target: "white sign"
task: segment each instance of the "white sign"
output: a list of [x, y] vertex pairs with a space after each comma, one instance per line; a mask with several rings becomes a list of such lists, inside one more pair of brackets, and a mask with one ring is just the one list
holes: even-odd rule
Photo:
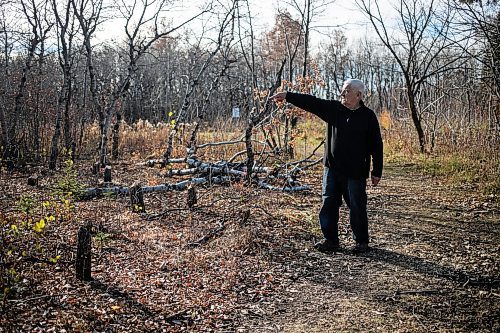
[[233, 107], [232, 112], [232, 118], [240, 118], [240, 108], [238, 107]]

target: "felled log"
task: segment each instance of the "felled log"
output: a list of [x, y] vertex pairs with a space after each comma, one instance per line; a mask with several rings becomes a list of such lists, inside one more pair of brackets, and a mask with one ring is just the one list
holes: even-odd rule
[[[158, 164], [162, 165], [161, 164], [165, 161], [162, 159], [151, 159], [144, 162], [138, 163], [138, 165], [144, 165], [149, 167], [153, 167]], [[167, 164], [179, 163], [183, 163], [186, 162], [186, 158], [176, 158], [172, 159], [167, 160]]]
[[[174, 184], [163, 184], [152, 186], [141, 186], [141, 193], [161, 192], [165, 192], [177, 190], [177, 191], [184, 190], [191, 184], [198, 185], [209, 183], [214, 184], [218, 184], [226, 182], [230, 180], [228, 176], [218, 176], [209, 178], [205, 177], [195, 178], [184, 180]], [[107, 194], [126, 195], [130, 194], [130, 187], [114, 186], [112, 187], [94, 188], [90, 188], [86, 189], [82, 198], [89, 199], [103, 195]]]
[[263, 181], [259, 181], [258, 184], [260, 188], [266, 189], [274, 191], [287, 192], [293, 192], [298, 191], [309, 190], [311, 186], [306, 185], [296, 186], [285, 186], [281, 187], [273, 186]]

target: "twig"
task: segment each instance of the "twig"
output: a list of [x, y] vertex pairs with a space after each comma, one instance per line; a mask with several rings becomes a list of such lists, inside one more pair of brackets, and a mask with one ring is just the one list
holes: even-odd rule
[[266, 214], [271, 217], [271, 218], [276, 220], [277, 218], [273, 215], [268, 212], [268, 211], [263, 208], [259, 206], [255, 206], [252, 208], [257, 208]]
[[408, 290], [404, 291], [396, 290], [394, 296], [403, 295], [428, 295], [439, 294], [443, 293], [443, 291], [437, 290]]
[[203, 208], [212, 208], [215, 203], [219, 201], [224, 200], [224, 198], [220, 198], [220, 199], [215, 200], [208, 204], [207, 205], [197, 206], [193, 208], [186, 207], [182, 208], [170, 208], [156, 214], [145, 214], [145, 218], [143, 219], [150, 221], [150, 220], [154, 220], [162, 217], [171, 212], [175, 212], [191, 210], [199, 210]]
[[65, 296], [80, 295], [77, 293], [63, 293], [59, 294], [56, 294], [42, 295], [34, 297], [24, 299], [20, 299], [6, 300], [9, 302], [19, 302], [17, 303], [27, 302], [40, 299], [54, 297]]
[[218, 227], [209, 231], [208, 233], [196, 241], [194, 242], [190, 242], [185, 246], [192, 247], [196, 247], [201, 245], [205, 243], [219, 233], [225, 229], [224, 220], [224, 218], [220, 223]]

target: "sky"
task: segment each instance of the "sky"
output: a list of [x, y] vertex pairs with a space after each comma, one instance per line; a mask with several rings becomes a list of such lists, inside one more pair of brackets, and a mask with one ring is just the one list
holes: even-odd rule
[[[357, 6], [353, 0], [334, 0], [331, 4], [327, 5], [323, 13], [314, 18], [313, 24], [316, 28], [311, 33], [311, 44], [313, 48], [317, 47], [321, 41], [328, 39], [328, 35], [334, 28], [343, 30], [348, 38], [351, 42], [365, 35], [371, 36], [375, 37], [366, 17]], [[253, 24], [256, 35], [271, 29], [274, 24], [275, 16], [278, 12], [278, 8], [282, 9], [288, 9], [291, 13], [293, 17], [298, 19], [298, 15], [297, 11], [287, 7], [286, 0], [250, 0], [250, 10], [253, 16]], [[180, 0], [175, 7], [166, 11], [166, 17], [175, 25], [192, 16], [200, 10], [197, 8], [205, 2], [202, 0]], [[103, 24], [102, 29], [98, 36], [98, 40], [112, 40], [124, 37], [123, 22], [117, 19], [111, 19]], [[389, 15], [393, 12], [391, 2], [392, 0], [377, 0], [385, 15]], [[202, 28], [199, 21], [193, 23], [189, 26], [195, 31]], [[300, 4], [305, 0], [295, 0]], [[132, 0], [122, 0], [130, 3]]]
[[[335, 29], [341, 29], [351, 41], [366, 35], [375, 37], [372, 30], [371, 26], [366, 17], [353, 0], [336, 0], [324, 8], [326, 9], [313, 20], [313, 25], [317, 27], [311, 34], [311, 41], [314, 47], [323, 40], [328, 39], [328, 33]], [[255, 6], [259, 12], [266, 13], [262, 19], [264, 26], [268, 26], [268, 30], [274, 23], [274, 16], [277, 12], [279, 6], [286, 9], [284, 5], [284, 1], [270, 0], [272, 10], [265, 11], [264, 2], [260, 1], [255, 1]], [[387, 0], [378, 0], [379, 5], [383, 10], [384, 16], [393, 13], [391, 1]], [[301, 2], [304, 0], [299, 0], [296, 2]]]

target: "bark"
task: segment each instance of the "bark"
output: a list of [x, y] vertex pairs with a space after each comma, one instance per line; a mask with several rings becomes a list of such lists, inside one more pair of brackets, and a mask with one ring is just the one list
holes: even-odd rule
[[113, 132], [112, 153], [112, 158], [116, 160], [117, 159], [118, 159], [119, 152], [118, 148], [119, 148], [120, 129], [120, 125], [122, 117], [120, 112], [116, 112], [116, 121], [113, 127]]
[[414, 93], [413, 95], [414, 89], [408, 86], [407, 93], [408, 101], [412, 120], [414, 125], [417, 132], [420, 152], [424, 154], [426, 144], [425, 135], [422, 126], [421, 120], [416, 103]]
[[49, 168], [50, 170], [54, 170], [55, 169], [57, 164], [58, 150], [58, 145], [60, 138], [61, 134], [62, 112], [61, 108], [58, 108], [56, 116], [56, 120], [55, 129], [54, 133], [52, 137], [50, 152], [49, 164]]
[[108, 134], [110, 121], [112, 110], [114, 104], [110, 107], [106, 108], [106, 110], [104, 113], [103, 123], [101, 127], [100, 152], [99, 159], [101, 166], [104, 167], [107, 163], [107, 150]]
[[[71, 151], [72, 145], [71, 131], [70, 110], [72, 99], [72, 79], [69, 79], [68, 82], [65, 101], [64, 102], [64, 140], [65, 148], [67, 153]], [[69, 68], [66, 76], [71, 77], [71, 71]]]

